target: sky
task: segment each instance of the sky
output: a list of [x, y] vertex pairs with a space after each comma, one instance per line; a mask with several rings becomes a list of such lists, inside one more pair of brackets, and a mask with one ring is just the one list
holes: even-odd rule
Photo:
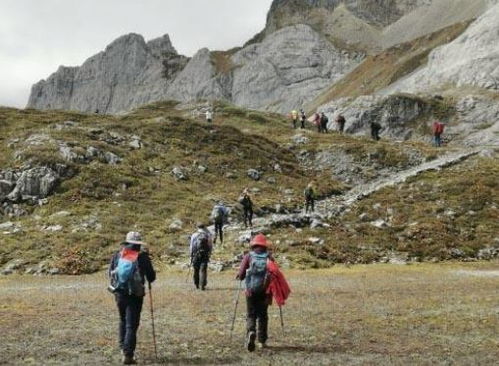
[[103, 50], [107, 45], [120, 36], [131, 32], [142, 34], [146, 41], [169, 33], [173, 44], [179, 53], [191, 56], [200, 48], [207, 47], [213, 50], [228, 49], [236, 46], [240, 46], [263, 28], [272, 0], [0, 0], [0, 105], [24, 108], [29, 97], [31, 85], [55, 72], [60, 65], [71, 66], [81, 65], [87, 58]]

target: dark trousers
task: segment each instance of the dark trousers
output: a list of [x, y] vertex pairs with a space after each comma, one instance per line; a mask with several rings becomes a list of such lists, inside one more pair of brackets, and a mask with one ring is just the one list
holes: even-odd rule
[[322, 131], [322, 125], [319, 121], [317, 124], [318, 132], [321, 133]]
[[252, 227], [253, 210], [250, 208], [243, 208], [244, 212], [243, 213], [244, 217], [244, 221], [245, 227], [247, 227], [249, 222], [249, 226]]
[[344, 129], [345, 123], [340, 123], [342, 122], [338, 123], [339, 128], [339, 132], [342, 133], [344, 132]]
[[205, 259], [206, 260], [200, 260], [194, 261], [193, 266], [194, 269], [193, 276], [194, 283], [197, 289], [201, 286], [201, 289], [204, 290], [207, 284], [207, 268], [209, 260]]
[[258, 342], [263, 343], [267, 342], [268, 336], [268, 309], [269, 303], [266, 295], [264, 294], [262, 295], [253, 295], [246, 298], [247, 302], [247, 332], [256, 332]]
[[305, 129], [305, 119], [301, 119], [301, 127], [299, 128], [304, 129]]
[[441, 135], [439, 134], [435, 134], [434, 137], [434, 146], [439, 147], [441, 147], [442, 142], [441, 141]]
[[321, 128], [323, 133], [327, 133], [328, 131], [327, 122], [323, 123], [322, 121], [321, 123]]
[[315, 202], [314, 198], [306, 198], [305, 208], [305, 212], [308, 213], [310, 210], [310, 212], [314, 212], [315, 208]]
[[119, 311], [120, 318], [119, 329], [119, 343], [121, 348], [126, 356], [133, 357], [136, 346], [136, 336], [140, 321], [140, 316], [143, 303], [143, 297], [140, 297], [132, 295], [128, 295], [117, 293], [115, 296], [116, 301]]
[[371, 132], [372, 139], [375, 139], [373, 140], [379, 141], [380, 139], [379, 134], [379, 130], [377, 129], [372, 129]]
[[292, 123], [293, 121], [293, 128], [296, 129], [297, 125], [297, 119], [293, 119]]
[[214, 243], [216, 243], [218, 235], [220, 238], [220, 242], [223, 243], [223, 223], [218, 223], [216, 221], [214, 225], [215, 229]]

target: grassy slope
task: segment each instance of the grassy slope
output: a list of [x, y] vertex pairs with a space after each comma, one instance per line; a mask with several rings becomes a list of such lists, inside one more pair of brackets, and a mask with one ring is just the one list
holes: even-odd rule
[[[45, 259], [55, 262], [66, 273], [90, 272], [100, 268], [126, 232], [133, 229], [144, 232], [156, 259], [169, 263], [185, 253], [186, 239], [197, 220], [206, 220], [214, 201], [221, 198], [233, 205], [243, 187], [258, 188], [261, 192], [253, 194], [257, 207], [272, 207], [278, 203], [291, 208], [301, 206], [301, 193], [305, 185], [313, 178], [321, 196], [343, 191], [347, 188], [330, 177], [332, 172], [304, 170], [294, 155], [304, 149], [312, 152], [324, 149], [342, 149], [361, 161], [373, 153], [377, 153], [380, 166], [405, 166], [408, 158], [399, 145], [387, 142], [375, 143], [367, 139], [335, 135], [320, 135], [306, 131], [311, 143], [297, 147], [289, 144], [296, 131], [289, 129], [290, 122], [279, 115], [245, 110], [222, 103], [216, 103], [216, 122], [214, 127], [207, 126], [202, 118], [193, 118], [190, 110], [177, 110], [174, 103], [160, 103], [148, 106], [122, 117], [102, 116], [63, 112], [22, 111], [11, 109], [0, 109], [0, 156], [2, 169], [22, 165], [23, 161], [14, 160], [13, 154], [22, 144], [22, 140], [9, 148], [8, 143], [15, 138], [23, 139], [37, 133], [46, 133], [58, 140], [65, 141], [77, 151], [91, 145], [114, 152], [125, 159], [120, 165], [112, 166], [96, 161], [87, 165], [72, 164], [77, 173], [75, 177], [62, 183], [46, 205], [27, 208], [33, 215], [18, 219], [24, 231], [13, 235], [1, 235], [0, 265], [14, 258], [22, 258], [33, 264]], [[371, 251], [358, 248], [364, 246], [386, 247], [392, 244], [395, 233], [371, 229], [367, 224], [356, 231], [357, 219], [355, 215], [339, 223], [333, 222], [333, 229], [311, 230], [295, 233], [293, 228], [276, 230], [272, 238], [283, 241], [276, 249], [301, 266], [323, 266], [337, 261], [367, 262], [374, 257]], [[139, 135], [146, 146], [139, 150], [130, 150], [126, 145], [112, 145], [99, 140], [96, 130], [128, 135]], [[32, 149], [25, 154], [34, 163], [51, 163], [60, 159], [53, 147], [41, 146]], [[303, 241], [312, 235], [326, 239], [326, 251], [309, 245], [289, 246], [284, 237]], [[177, 182], [171, 174], [173, 166], [182, 166], [192, 170], [187, 181]], [[94, 216], [103, 227], [100, 231], [72, 231]], [[409, 147], [430, 158], [441, 152], [419, 143], [408, 143]], [[470, 168], [489, 173], [490, 179], [499, 181], [497, 169], [491, 169], [493, 161]], [[230, 244], [228, 248], [217, 253], [216, 258], [229, 258], [241, 250], [240, 246]], [[250, 180], [245, 174], [250, 167], [264, 171], [264, 179], [258, 182]], [[51, 127], [65, 120], [77, 121], [79, 127], [59, 130]], [[421, 211], [433, 197], [424, 197], [411, 203], [416, 212]], [[180, 232], [172, 232], [168, 226], [177, 217], [186, 223]], [[458, 247], [479, 248], [479, 240], [463, 238]], [[64, 230], [54, 233], [44, 232], [42, 228], [50, 225], [62, 225]], [[478, 175], [461, 175], [458, 168], [455, 176], [471, 180], [470, 189]], [[395, 191], [387, 200], [396, 205], [401, 196]], [[484, 226], [493, 228], [493, 216], [485, 216]], [[71, 212], [70, 216], [51, 216], [62, 210]], [[272, 170], [276, 161], [282, 166], [282, 173]], [[199, 164], [208, 168], [204, 174], [196, 171]], [[448, 242], [430, 246], [432, 253]], [[277, 184], [267, 183], [267, 177], [275, 177]], [[451, 184], [454, 176], [440, 175]], [[497, 189], [491, 186], [490, 195], [497, 194]], [[294, 194], [285, 196], [284, 190], [293, 190]], [[235, 178], [226, 178], [225, 173], [233, 173]], [[399, 244], [403, 248], [411, 243], [405, 241]], [[352, 234], [350, 224], [356, 228]]]
[[395, 46], [377, 55], [369, 56], [354, 70], [342, 79], [334, 84], [320, 95], [307, 106], [307, 110], [314, 111], [321, 105], [342, 97], [357, 97], [361, 95], [369, 95], [391, 84], [395, 81], [426, 64], [429, 53], [435, 48], [443, 44], [449, 43], [463, 32], [469, 24], [469, 22], [453, 25], [430, 35], [425, 36], [410, 42]]
[[[498, 263], [482, 264], [463, 264], [395, 266], [356, 266], [349, 268], [340, 266], [332, 270], [310, 271], [286, 271], [293, 292], [284, 309], [285, 335], [280, 330], [278, 309], [274, 306], [269, 309], [270, 321], [269, 349], [250, 354], [243, 349], [245, 306], [242, 294], [237, 315], [234, 337], [230, 340], [230, 319], [233, 313], [233, 273], [215, 274], [210, 276], [208, 292], [194, 292], [185, 282], [185, 273], [162, 273], [154, 285], [155, 315], [160, 363], [170, 365], [315, 365], [495, 365], [499, 356], [497, 304], [499, 300], [498, 277], [485, 276], [487, 270], [497, 269]], [[117, 345], [117, 313], [113, 297], [105, 291], [106, 279], [100, 275], [74, 277], [42, 278], [12, 276], [0, 278], [0, 326], [3, 336], [0, 364], [82, 364], [89, 365], [118, 364], [120, 356]], [[141, 326], [139, 330], [137, 354], [141, 364], [154, 364], [148, 304], [144, 304]]]

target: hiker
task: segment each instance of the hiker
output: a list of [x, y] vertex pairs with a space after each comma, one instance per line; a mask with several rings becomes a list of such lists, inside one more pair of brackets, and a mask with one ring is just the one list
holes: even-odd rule
[[207, 268], [211, 254], [213, 245], [212, 242], [212, 236], [204, 223], [197, 223], [197, 231], [191, 235], [189, 253], [190, 251], [191, 264], [194, 268], [193, 279], [196, 289], [200, 288], [203, 292], [207, 285]]
[[337, 116], [336, 121], [336, 122], [338, 126], [338, 131], [341, 133], [339, 134], [343, 134], [344, 130], [344, 128], [346, 121], [343, 115], [342, 116], [341, 114]]
[[123, 354], [123, 364], [135, 364], [134, 354], [136, 346], [137, 338], [136, 334], [139, 326], [142, 307], [145, 294], [145, 279], [150, 283], [154, 282], [156, 278], [156, 274], [139, 232], [129, 232], [126, 236], [125, 242], [123, 242], [121, 250], [113, 255], [109, 269], [109, 276], [111, 280], [111, 284], [108, 289], [114, 293], [120, 317], [119, 330], [119, 344]]
[[303, 129], [305, 129], [306, 116], [304, 111], [302, 108], [300, 111], [301, 114], [300, 119], [301, 124], [300, 128]]
[[315, 192], [312, 183], [309, 183], [304, 191], [305, 201], [305, 211], [306, 215], [310, 210], [310, 212], [314, 212], [315, 208]]
[[253, 227], [252, 223], [253, 213], [253, 203], [250, 196], [247, 187], [242, 193], [238, 200], [240, 204], [241, 204], [243, 208], [243, 212], [244, 224], [246, 228], [248, 227], [248, 223], [251, 228]]
[[438, 121], [434, 121], [432, 129], [433, 129], [433, 145], [436, 147], [441, 147], [442, 143], [441, 135], [444, 132], [445, 126], [442, 122]]
[[285, 279], [274, 260], [269, 251], [270, 244], [263, 234], [257, 234], [250, 242], [250, 252], [243, 257], [236, 279], [241, 281], [245, 280], [246, 287], [247, 317], [247, 325], [246, 346], [248, 351], [253, 352], [256, 347], [255, 341], [258, 341], [259, 348], [265, 348], [268, 337], [268, 308], [274, 298], [279, 307], [281, 307], [291, 292]]
[[320, 120], [320, 114], [316, 112], [311, 118], [311, 122], [315, 124], [317, 126], [319, 134], [320, 132], [321, 134], [322, 128]]
[[[245, 280], [246, 284], [247, 320], [247, 335], [246, 348], [252, 353], [255, 349], [255, 342], [257, 337], [260, 348], [265, 347], [268, 336], [268, 306], [270, 305], [271, 297], [266, 292], [268, 286], [267, 267], [267, 261], [274, 260], [267, 250], [270, 245], [263, 234], [258, 234], [250, 242], [251, 251], [245, 255], [241, 263], [238, 274], [236, 278], [241, 281]], [[258, 336], [257, 333], [257, 320], [258, 322]]]
[[327, 116], [326, 116], [324, 112], [322, 112], [321, 115], [320, 119], [321, 129], [322, 133], [327, 133], [328, 131], [328, 124], [329, 120]]
[[373, 140], [379, 141], [380, 139], [379, 133], [382, 129], [382, 126], [377, 122], [373, 121], [370, 125], [371, 132], [371, 136]]
[[208, 123], [212, 123], [213, 119], [213, 112], [211, 110], [207, 110], [205, 114], [206, 120]]
[[220, 243], [223, 244], [223, 225], [227, 222], [228, 218], [228, 210], [224, 205], [222, 201], [219, 201], [213, 208], [211, 214], [211, 218], [214, 224], [215, 228], [215, 234], [213, 242], [215, 244], [218, 236], [220, 239]]
[[296, 129], [298, 120], [298, 114], [296, 110], [293, 110], [291, 113], [291, 117], [293, 124], [293, 129]]

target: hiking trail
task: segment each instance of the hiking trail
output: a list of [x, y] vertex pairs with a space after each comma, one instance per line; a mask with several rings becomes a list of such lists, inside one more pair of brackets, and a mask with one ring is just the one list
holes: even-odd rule
[[[250, 231], [255, 232], [267, 231], [270, 229], [290, 225], [297, 227], [302, 227], [309, 226], [315, 220], [325, 220], [338, 216], [355, 203], [386, 187], [396, 185], [404, 182], [409, 178], [417, 176], [422, 173], [433, 170], [439, 170], [459, 163], [474, 155], [480, 154], [481, 149], [474, 149], [470, 150], [464, 150], [448, 153], [435, 159], [396, 173], [384, 178], [379, 178], [367, 183], [358, 185], [342, 195], [329, 197], [321, 200], [317, 200], [315, 206], [315, 212], [311, 214], [305, 214], [303, 210], [297, 211], [287, 214], [271, 214], [258, 217], [253, 220], [254, 228]], [[238, 222], [226, 227], [226, 231], [234, 231], [247, 232], [250, 230], [244, 228], [242, 222]]]

